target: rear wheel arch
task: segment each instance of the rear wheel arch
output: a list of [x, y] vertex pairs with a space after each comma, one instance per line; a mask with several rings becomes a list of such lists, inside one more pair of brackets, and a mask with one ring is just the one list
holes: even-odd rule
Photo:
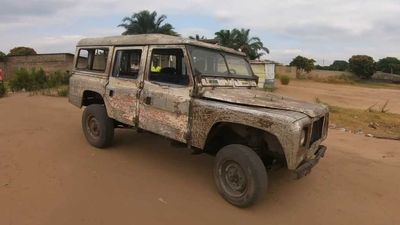
[[95, 91], [89, 90], [85, 90], [82, 95], [82, 99], [81, 106], [88, 106], [92, 104], [100, 104], [104, 105], [104, 101], [102, 95], [99, 93]]

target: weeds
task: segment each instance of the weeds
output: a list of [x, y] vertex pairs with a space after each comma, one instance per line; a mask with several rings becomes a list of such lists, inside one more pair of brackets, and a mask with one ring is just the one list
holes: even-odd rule
[[378, 104], [373, 105], [366, 110], [346, 108], [335, 106], [330, 105], [323, 102], [316, 96], [315, 101], [317, 103], [321, 103], [328, 106], [330, 111], [330, 124], [335, 124], [336, 127], [344, 128], [353, 132], [358, 133], [362, 132], [366, 134], [372, 134], [372, 136], [383, 138], [396, 139], [396, 140], [400, 138], [400, 115], [398, 114], [389, 113], [387, 108], [388, 104], [387, 100], [384, 105], [377, 110], [372, 109]]
[[[36, 70], [35, 68], [28, 70], [24, 68], [20, 68], [11, 79], [9, 83], [10, 89], [13, 91], [19, 91], [23, 90], [33, 92], [33, 94], [40, 93], [44, 93], [53, 89], [59, 90], [58, 86], [59, 87], [63, 85], [67, 85], [69, 81], [69, 74], [65, 72], [57, 71], [49, 74], [47, 77], [43, 69]], [[58, 94], [61, 96], [67, 96], [68, 91], [63, 90]]]
[[355, 84], [356, 81], [354, 77], [343, 73], [344, 74], [342, 74], [338, 76], [317, 77], [309, 77], [308, 79], [318, 82], [328, 83], [339, 84]]
[[69, 90], [68, 85], [63, 85], [61, 86], [60, 86], [52, 88], [48, 88], [40, 90], [41, 91], [32, 92], [33, 95], [37, 94], [46, 95], [44, 96], [62, 97], [66, 97], [68, 96], [68, 92]]
[[383, 106], [377, 109], [373, 108], [378, 104], [376, 103], [374, 104], [369, 107], [368, 107], [366, 111], [369, 112], [376, 112], [385, 113], [389, 112], [389, 109], [387, 107], [389, 103], [389, 100], [385, 100], [387, 101], [382, 105]]
[[6, 95], [7, 91], [6, 87], [4, 83], [5, 82], [0, 82], [0, 97], [2, 97]]
[[47, 87], [46, 86], [46, 76], [44, 70], [42, 69], [37, 70], [34, 68], [29, 71], [24, 68], [22, 68], [18, 70], [17, 71], [10, 81], [9, 85], [12, 91], [21, 91], [19, 90], [33, 91]]
[[281, 77], [280, 75], [280, 81], [282, 85], [288, 85], [290, 81], [290, 77], [286, 75], [282, 75]]

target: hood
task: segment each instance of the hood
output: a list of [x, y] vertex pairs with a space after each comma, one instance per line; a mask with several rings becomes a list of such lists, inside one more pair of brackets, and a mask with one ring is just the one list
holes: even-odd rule
[[275, 109], [285, 110], [298, 112], [303, 113], [311, 117], [315, 117], [324, 114], [328, 111], [326, 107], [320, 104], [306, 102], [297, 100], [287, 97], [282, 96], [272, 93], [260, 90], [243, 88], [216, 88], [212, 89], [207, 89], [202, 91], [201, 96], [204, 98], [212, 99], [226, 102], [250, 106], [254, 106]]

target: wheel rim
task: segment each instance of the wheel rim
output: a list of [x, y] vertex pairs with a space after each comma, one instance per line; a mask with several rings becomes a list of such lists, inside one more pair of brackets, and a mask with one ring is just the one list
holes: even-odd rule
[[247, 189], [247, 180], [245, 172], [243, 169], [237, 162], [233, 161], [226, 161], [220, 166], [219, 173], [220, 178], [223, 190], [228, 194], [233, 197], [240, 197], [244, 195], [246, 193]]
[[92, 138], [97, 138], [99, 137], [101, 133], [98, 120], [92, 115], [90, 115], [87, 119], [87, 130], [90, 136], [94, 137]]

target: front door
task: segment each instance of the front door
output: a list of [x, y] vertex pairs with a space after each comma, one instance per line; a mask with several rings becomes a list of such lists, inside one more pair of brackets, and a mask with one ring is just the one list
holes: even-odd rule
[[122, 123], [134, 126], [137, 122], [138, 108], [138, 98], [140, 91], [140, 82], [143, 77], [146, 59], [147, 47], [137, 46], [139, 47], [117, 47], [114, 52], [113, 65], [108, 85], [106, 87], [106, 97], [108, 101], [106, 101], [109, 116]]
[[139, 128], [186, 143], [187, 142], [190, 100], [190, 94], [193, 84], [193, 82], [186, 53], [185, 46], [151, 46], [149, 49], [143, 89], [140, 96], [139, 109]]

